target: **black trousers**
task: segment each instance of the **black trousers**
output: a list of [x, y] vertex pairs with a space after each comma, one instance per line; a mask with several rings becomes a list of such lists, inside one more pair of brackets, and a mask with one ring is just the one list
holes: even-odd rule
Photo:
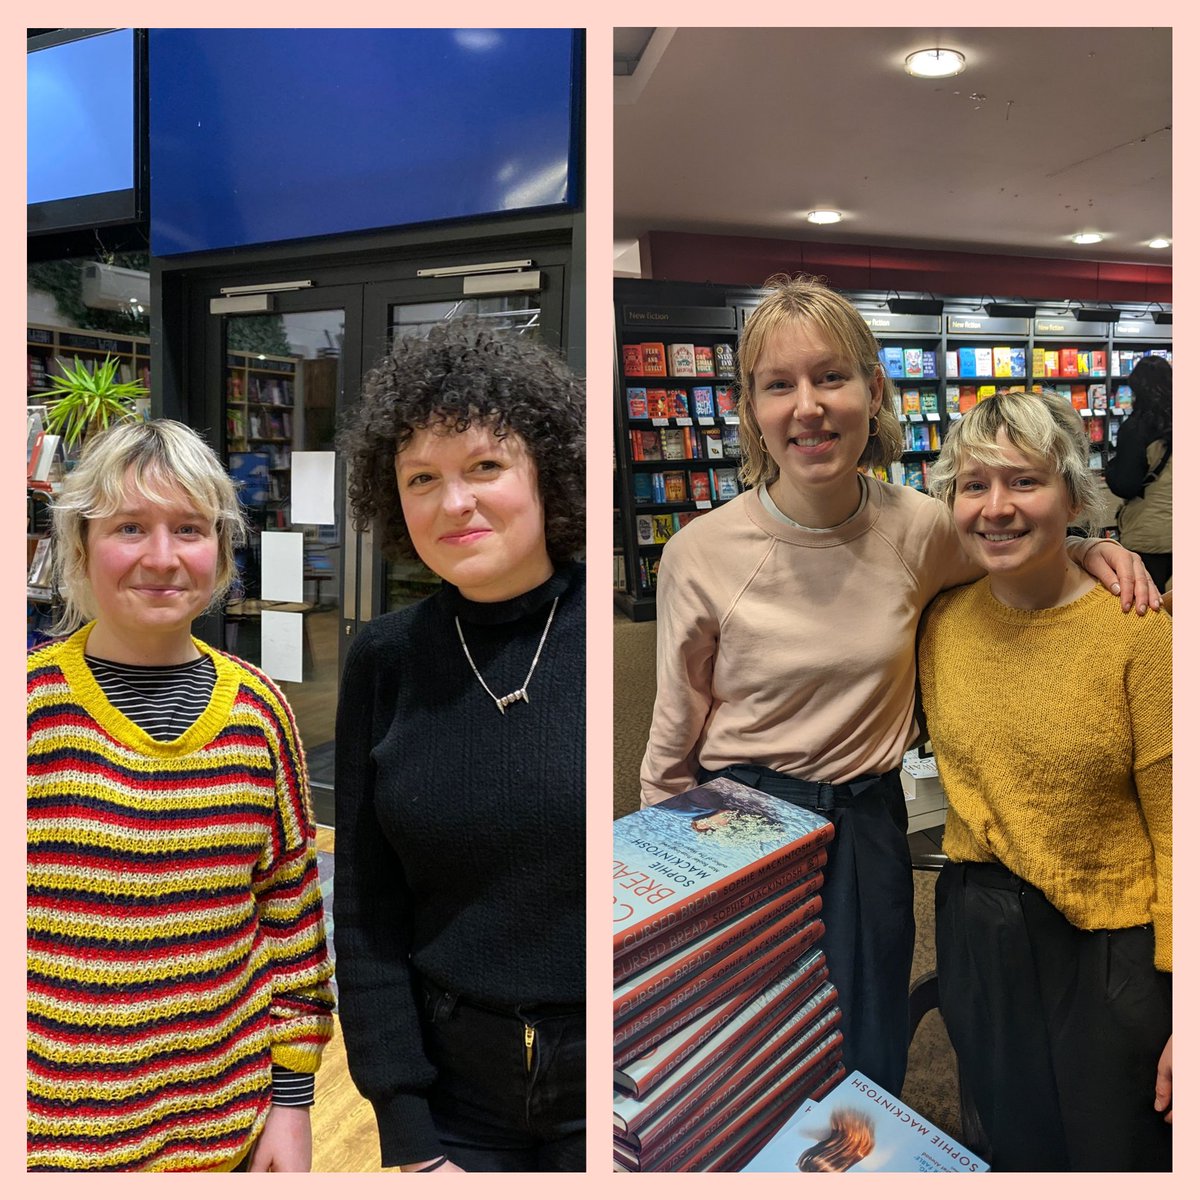
[[907, 811], [898, 772], [834, 787], [798, 780], [766, 768], [740, 763], [721, 772], [701, 771], [701, 780], [724, 775], [826, 816], [836, 828], [824, 874], [821, 917], [827, 930], [821, 943], [842, 1012], [843, 1060], [848, 1070], [858, 1070], [899, 1097], [906, 1071], [908, 1046], [908, 995], [915, 935], [912, 867], [907, 838]]
[[1119, 930], [1081, 931], [1065, 919], [1038, 889], [997, 864], [947, 864], [936, 885], [936, 933], [940, 1008], [958, 1058], [964, 1091], [973, 1099], [988, 1144], [972, 1147], [999, 1171], [1170, 1171], [1171, 1131], [1153, 1105], [1157, 1062], [1171, 1031], [1171, 979], [1154, 968], [1154, 932], [1148, 925]]
[[455, 1164], [470, 1172], [531, 1171], [565, 1172], [585, 1170], [585, 1032], [583, 1009], [550, 1006], [505, 1012], [488, 1008], [425, 984], [425, 1020], [427, 1050], [439, 1073], [428, 1099], [444, 1151]]

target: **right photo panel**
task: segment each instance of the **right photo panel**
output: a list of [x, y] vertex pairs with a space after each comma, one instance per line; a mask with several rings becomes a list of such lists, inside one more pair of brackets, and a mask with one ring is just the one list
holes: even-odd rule
[[1172, 1170], [1172, 30], [1161, 28], [637, 28], [614, 30], [614, 454], [613, 1169], [617, 1172], [1115, 1172]]

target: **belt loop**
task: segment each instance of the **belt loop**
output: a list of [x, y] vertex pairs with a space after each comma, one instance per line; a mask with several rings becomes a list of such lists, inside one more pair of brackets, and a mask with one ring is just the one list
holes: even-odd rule
[[440, 1022], [449, 1018], [457, 1005], [459, 997], [455, 994], [444, 991], [441, 991], [437, 998], [435, 1005], [433, 1018], [434, 1022]]
[[834, 785], [828, 781], [818, 781], [817, 788], [817, 794], [815, 802], [816, 806], [823, 810], [828, 810], [833, 806], [834, 794]]

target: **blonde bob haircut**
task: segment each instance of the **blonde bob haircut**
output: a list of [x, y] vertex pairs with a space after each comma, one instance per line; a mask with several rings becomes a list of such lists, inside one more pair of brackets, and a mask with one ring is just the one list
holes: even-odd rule
[[197, 512], [213, 523], [218, 542], [217, 576], [211, 604], [219, 602], [228, 591], [236, 575], [234, 548], [245, 540], [246, 528], [235, 486], [212, 449], [192, 428], [171, 419], [121, 422], [89, 440], [75, 468], [70, 471], [52, 507], [55, 574], [65, 609], [53, 632], [70, 633], [98, 615], [88, 579], [88, 522], [113, 516], [132, 498], [126, 491], [127, 478], [135, 496], [157, 504], [171, 503], [171, 494], [182, 491]]
[[903, 448], [903, 434], [894, 403], [894, 389], [879, 361], [879, 343], [861, 315], [844, 297], [814, 276], [781, 274], [769, 278], [764, 286], [769, 293], [749, 316], [738, 345], [738, 405], [742, 462], [740, 476], [747, 487], [775, 481], [780, 469], [761, 444], [761, 429], [754, 414], [753, 374], [770, 336], [788, 322], [808, 322], [837, 355], [850, 362], [869, 387], [879, 380], [883, 399], [874, 421], [876, 428], [858, 461], [861, 467], [887, 466], [898, 459]]
[[1097, 527], [1103, 510], [1099, 486], [1088, 464], [1089, 444], [1081, 417], [1068, 401], [1053, 392], [1038, 393], [1011, 391], [986, 397], [951, 426], [940, 455], [929, 474], [930, 493], [952, 507], [955, 500], [957, 478], [969, 460], [991, 467], [1007, 465], [1008, 460], [997, 439], [1002, 430], [1016, 449], [1031, 458], [1049, 463], [1065, 482], [1070, 503], [1077, 512], [1070, 525], [1090, 532]]

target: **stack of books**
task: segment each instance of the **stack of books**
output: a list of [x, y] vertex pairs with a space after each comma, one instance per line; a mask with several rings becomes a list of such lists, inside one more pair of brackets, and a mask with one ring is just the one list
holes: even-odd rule
[[614, 823], [614, 1165], [619, 1172], [736, 1170], [803, 1100], [822, 1095], [842, 1079], [840, 1013], [822, 949], [821, 886], [832, 825], [821, 816], [730, 780], [713, 780]]

